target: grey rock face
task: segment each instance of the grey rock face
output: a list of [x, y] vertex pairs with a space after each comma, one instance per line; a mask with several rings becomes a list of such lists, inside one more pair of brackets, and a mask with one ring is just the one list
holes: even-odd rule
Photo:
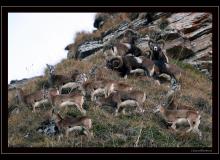
[[[212, 77], [212, 21], [212, 15], [208, 13], [175, 13], [177, 14], [172, 14], [168, 19], [170, 23], [169, 27], [176, 30], [179, 33], [180, 37], [176, 39], [174, 39], [170, 41], [168, 40], [166, 44], [166, 49], [169, 56], [183, 60], [183, 62], [187, 63], [192, 65], [210, 78]], [[182, 49], [184, 50], [181, 49], [181, 54], [180, 52], [180, 48], [184, 48]], [[180, 54], [181, 55], [179, 57], [178, 54]]]
[[50, 136], [51, 136], [55, 135], [59, 133], [59, 131], [54, 121], [47, 120], [43, 122], [42, 122], [40, 126], [40, 127], [37, 128], [37, 132]]
[[97, 51], [103, 47], [102, 41], [88, 41], [84, 43], [79, 46], [78, 47], [76, 54], [76, 58], [78, 59], [82, 59], [92, 54]]
[[[75, 53], [69, 49], [68, 58], [74, 58], [83, 59], [95, 53], [99, 50], [108, 45], [113, 41], [120, 40], [124, 40], [123, 37], [128, 30], [132, 30], [136, 35], [136, 32], [139, 37], [136, 39], [135, 43], [147, 56], [149, 51], [148, 43], [146, 40], [142, 40], [142, 38], [138, 32], [139, 29], [148, 29], [153, 32], [148, 33], [148, 37], [155, 39], [161, 39], [165, 40], [165, 45], [164, 49], [166, 50], [168, 56], [182, 61], [192, 65], [210, 78], [211, 78], [212, 73], [212, 16], [210, 13], [202, 12], [198, 12], [170, 13], [158, 12], [151, 15], [151, 20], [147, 19], [149, 13], [139, 13], [133, 18], [131, 22], [123, 21], [115, 27], [111, 28], [104, 32], [102, 34], [99, 41], [94, 41], [94, 40], [85, 42], [77, 47], [77, 49]], [[160, 20], [164, 20], [168, 21], [168, 25], [165, 28], [161, 29], [158, 27]]]

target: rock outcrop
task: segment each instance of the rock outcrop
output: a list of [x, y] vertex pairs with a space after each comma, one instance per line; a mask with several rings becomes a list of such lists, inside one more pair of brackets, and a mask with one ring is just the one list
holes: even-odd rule
[[[107, 45], [112, 41], [118, 40], [123, 38], [128, 30], [133, 32], [134, 34], [138, 35], [135, 42], [138, 47], [145, 53], [149, 52], [148, 42], [142, 39], [146, 37], [146, 36], [152, 39], [161, 39], [165, 40], [165, 49], [169, 57], [180, 60], [186, 63], [190, 64], [204, 73], [211, 79], [212, 77], [212, 14], [203, 12], [199, 13], [184, 12], [186, 13], [170, 13], [158, 12], [156, 13], [133, 13], [136, 15], [128, 14], [130, 21], [121, 21], [120, 23], [110, 27], [106, 30], [101, 32], [100, 40], [96, 40], [86, 41], [77, 46], [76, 50], [69, 49], [68, 58], [72, 58], [83, 59], [95, 53]], [[99, 30], [95, 31], [98, 32], [105, 25], [106, 21], [117, 16], [117, 14], [109, 14], [107, 13], [102, 16], [97, 16], [93, 25]], [[144, 34], [140, 34], [141, 29], [146, 29], [146, 32]]]
[[51, 136], [58, 134], [59, 131], [57, 125], [56, 127], [56, 123], [54, 121], [46, 120], [40, 123], [42, 124], [36, 129], [37, 131], [38, 132], [46, 135]]
[[78, 47], [76, 54], [76, 56], [78, 59], [82, 59], [94, 53], [103, 47], [103, 45], [102, 41], [88, 41], [84, 43], [79, 46]]
[[9, 85], [8, 83], [8, 88], [9, 90], [13, 90], [15, 88], [13, 87], [17, 87], [20, 88], [18, 87], [23, 88], [21, 87], [27, 84], [27, 83], [33, 80], [36, 80], [41, 78], [44, 76], [37, 76], [29, 78], [24, 78], [20, 80], [11, 80]]
[[[182, 52], [180, 54], [180, 60], [183, 60], [183, 62], [188, 63], [192, 65], [203, 72], [211, 78], [212, 76], [212, 15], [209, 13], [176, 13], [178, 14], [174, 14], [168, 18], [169, 23], [170, 21], [169, 27], [177, 30], [181, 35], [181, 37], [170, 42], [168, 45], [169, 47], [166, 48], [167, 52], [170, 53], [170, 57], [173, 53], [174, 57], [177, 54], [172, 52], [172, 48], [174, 50], [178, 48], [179, 46], [179, 49], [183, 47], [184, 48]], [[180, 39], [181, 38], [183, 43], [182, 44]]]

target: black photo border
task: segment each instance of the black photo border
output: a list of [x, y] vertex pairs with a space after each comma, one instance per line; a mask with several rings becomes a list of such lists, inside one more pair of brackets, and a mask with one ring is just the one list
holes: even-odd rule
[[[219, 154], [219, 89], [219, 45], [219, 6], [92, 6], [26, 6], [1, 6], [1, 153], [4, 154], [34, 154], [32, 153], [39, 154], [201, 154]], [[211, 148], [207, 147], [208, 148], [92, 148], [94, 147], [88, 148], [8, 148], [8, 113], [7, 101], [8, 91], [7, 87], [8, 85], [8, 13], [17, 12], [60, 12], [136, 12], [146, 12], [150, 11], [157, 12], [208, 12], [212, 13], [213, 17], [213, 26], [212, 30], [213, 34], [212, 40], [213, 48], [213, 82], [212, 86], [213, 96], [213, 105], [212, 103], [213, 111], [213, 120], [212, 124], [213, 132], [213, 144]]]

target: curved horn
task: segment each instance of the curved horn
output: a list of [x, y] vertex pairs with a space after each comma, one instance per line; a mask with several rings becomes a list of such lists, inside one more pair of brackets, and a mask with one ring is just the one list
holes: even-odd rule
[[112, 65], [114, 69], [118, 69], [118, 68], [122, 67], [123, 63], [122, 57], [118, 56], [111, 59], [111, 61]]
[[116, 59], [112, 61], [112, 64], [114, 69], [118, 69], [119, 67], [120, 62], [119, 59]]

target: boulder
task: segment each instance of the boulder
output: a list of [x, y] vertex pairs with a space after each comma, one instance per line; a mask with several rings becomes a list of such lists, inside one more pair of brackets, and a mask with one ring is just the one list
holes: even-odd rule
[[59, 133], [58, 127], [57, 127], [55, 122], [53, 121], [48, 120], [41, 122], [41, 125], [35, 130], [38, 130], [36, 131], [45, 135], [51, 136], [55, 135]]
[[82, 59], [94, 53], [100, 49], [103, 48], [103, 44], [102, 41], [88, 41], [78, 46], [78, 48], [76, 52], [76, 58], [78, 59]]

